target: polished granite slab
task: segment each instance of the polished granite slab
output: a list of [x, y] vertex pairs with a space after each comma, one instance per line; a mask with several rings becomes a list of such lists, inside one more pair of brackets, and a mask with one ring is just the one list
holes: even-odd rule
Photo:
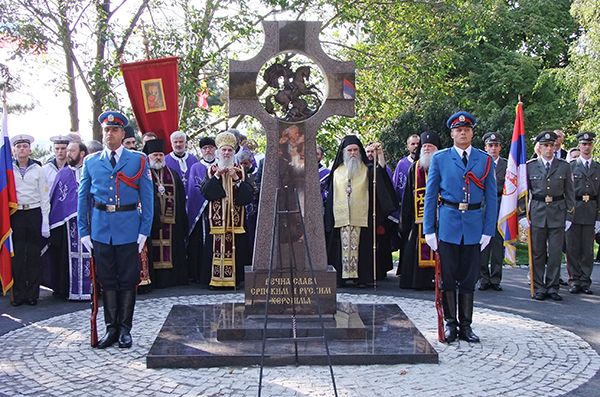
[[[146, 362], [148, 368], [197, 368], [223, 366], [247, 366], [260, 364], [262, 343], [262, 330], [258, 330], [259, 319], [246, 316], [244, 304], [225, 303], [210, 305], [174, 305], [148, 354]], [[325, 319], [328, 326], [328, 341], [332, 365], [392, 364], [403, 363], [438, 363], [438, 354], [398, 306], [394, 304], [354, 304], [338, 302], [338, 313]], [[267, 340], [265, 352], [265, 366], [290, 365], [296, 364], [294, 342], [289, 341]], [[297, 342], [298, 360], [299, 365], [328, 365], [324, 341], [300, 341]], [[281, 318], [269, 317], [268, 337], [288, 336], [291, 322]], [[312, 319], [301, 321], [305, 327], [299, 327], [298, 336], [321, 336], [320, 324]], [[354, 330], [346, 333], [332, 328]], [[221, 330], [227, 337], [217, 338]], [[357, 338], [361, 328], [365, 331]], [[246, 332], [246, 323], [250, 331]]]

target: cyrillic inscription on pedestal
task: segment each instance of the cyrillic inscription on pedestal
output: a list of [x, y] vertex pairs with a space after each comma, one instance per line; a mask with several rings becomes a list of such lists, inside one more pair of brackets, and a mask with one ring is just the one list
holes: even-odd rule
[[[316, 295], [310, 271], [296, 271], [292, 277], [289, 270], [277, 270], [272, 272], [271, 279], [271, 288], [269, 304], [269, 314], [291, 314], [294, 305], [297, 314], [308, 315], [318, 315]], [[251, 315], [264, 315], [266, 299], [269, 285], [268, 276], [268, 270], [252, 269], [246, 266], [245, 281], [245, 294], [246, 314]], [[326, 271], [315, 271], [316, 289], [323, 314], [336, 314], [336, 271], [331, 267]]]

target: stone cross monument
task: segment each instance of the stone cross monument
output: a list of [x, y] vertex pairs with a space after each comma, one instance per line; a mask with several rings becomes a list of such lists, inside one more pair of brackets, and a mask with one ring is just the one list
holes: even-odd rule
[[[323, 52], [319, 39], [321, 22], [290, 21], [263, 22], [266, 42], [258, 55], [247, 61], [229, 60], [229, 116], [249, 115], [259, 120], [267, 133], [267, 143], [261, 188], [253, 262], [253, 266], [246, 269], [245, 288], [247, 314], [263, 314], [266, 301], [268, 270], [273, 260], [273, 271], [271, 280], [270, 313], [278, 314], [291, 313], [291, 305], [295, 302], [297, 314], [315, 314], [317, 310], [314, 290], [308, 264], [309, 254], [314, 271], [322, 310], [326, 314], [334, 314], [336, 310], [336, 272], [328, 265], [323, 220], [322, 200], [320, 190], [316, 149], [316, 134], [322, 122], [334, 115], [354, 117], [354, 99], [355, 67], [353, 61], [343, 62], [333, 60]], [[274, 117], [271, 105], [260, 103], [257, 91], [257, 81], [261, 69], [269, 62], [281, 68], [273, 58], [284, 53], [297, 53], [308, 57], [319, 66], [325, 77], [326, 87], [325, 100], [317, 105], [318, 109], [307, 109], [307, 102], [297, 96], [286, 101], [276, 98], [285, 96], [285, 87], [274, 97], [279, 104], [286, 103], [286, 117]], [[307, 253], [299, 214], [276, 215], [276, 188], [280, 188], [278, 211], [298, 212], [295, 190], [300, 200], [300, 207], [306, 228]], [[304, 77], [298, 77], [306, 69], [298, 68], [294, 78], [302, 87], [289, 88], [289, 93], [304, 89]], [[280, 73], [292, 81], [289, 69]], [[279, 216], [276, 231], [273, 227], [275, 216]], [[275, 242], [273, 255], [270, 248], [273, 238]]]

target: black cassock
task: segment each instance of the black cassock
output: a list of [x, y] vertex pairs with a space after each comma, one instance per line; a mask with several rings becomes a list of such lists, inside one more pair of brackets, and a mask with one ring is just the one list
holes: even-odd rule
[[[368, 228], [361, 228], [358, 255], [358, 279], [354, 279], [359, 284], [374, 283], [373, 272], [373, 168], [372, 164], [367, 164], [368, 168], [369, 194], [369, 205]], [[333, 211], [333, 176], [334, 170], [329, 176], [328, 186], [326, 194], [325, 211], [325, 228], [328, 257], [328, 263], [337, 270], [338, 284], [342, 284], [342, 271], [341, 267], [342, 261], [342, 252], [340, 236], [340, 228], [334, 228], [335, 221]], [[390, 227], [388, 216], [399, 208], [393, 185], [385, 168], [377, 166], [376, 199], [377, 203], [376, 210], [376, 218], [377, 226], [384, 226], [387, 233], [396, 232], [394, 227]], [[378, 253], [377, 278], [381, 279], [386, 272], [390, 270], [388, 258], [382, 259]], [[382, 252], [383, 256], [391, 255], [391, 251], [387, 250], [388, 254]], [[389, 236], [384, 239], [389, 242]]]
[[175, 224], [170, 224], [171, 230], [171, 260], [172, 268], [168, 269], [159, 269], [154, 267], [154, 263], [156, 259], [153, 254], [152, 237], [163, 225], [159, 218], [161, 213], [158, 188], [154, 180], [155, 203], [154, 217], [151, 236], [148, 240], [148, 254], [151, 282], [150, 287], [159, 289], [179, 285], [183, 285], [188, 284], [189, 280], [186, 255], [185, 240], [188, 228], [188, 221], [186, 213], [186, 196], [183, 184], [177, 172], [165, 166], [163, 172], [171, 171], [175, 188]]
[[409, 289], [434, 289], [435, 267], [419, 267], [417, 246], [419, 239], [419, 225], [415, 223], [415, 210], [414, 203], [415, 181], [415, 171], [417, 163], [413, 163], [409, 171], [402, 201], [400, 225], [402, 234], [410, 232], [409, 238], [403, 252], [402, 261], [399, 265], [401, 267], [400, 272], [400, 288]]

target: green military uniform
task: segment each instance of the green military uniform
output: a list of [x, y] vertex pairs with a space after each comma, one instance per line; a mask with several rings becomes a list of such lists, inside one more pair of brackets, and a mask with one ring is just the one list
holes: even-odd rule
[[[593, 269], [594, 225], [600, 226], [600, 201], [597, 196], [600, 192], [600, 165], [591, 159], [587, 160], [580, 157], [570, 163], [573, 176], [575, 203], [575, 209], [573, 219], [573, 224], [567, 232], [567, 263], [569, 271], [569, 283], [571, 287], [570, 292], [574, 293], [583, 292], [590, 293], [591, 275]], [[596, 134], [588, 132], [583, 132], [577, 135], [580, 143], [592, 143]]]
[[[530, 192], [529, 212], [531, 223], [531, 241], [533, 261], [533, 273], [534, 297], [540, 301], [549, 295], [554, 300], [562, 300], [558, 294], [559, 288], [560, 270], [566, 222], [572, 222], [574, 213], [574, 199], [573, 184], [570, 165], [564, 160], [556, 158], [546, 162], [541, 156], [527, 162], [528, 188]], [[535, 140], [541, 143], [555, 142], [556, 134], [549, 131], [541, 133]]]

